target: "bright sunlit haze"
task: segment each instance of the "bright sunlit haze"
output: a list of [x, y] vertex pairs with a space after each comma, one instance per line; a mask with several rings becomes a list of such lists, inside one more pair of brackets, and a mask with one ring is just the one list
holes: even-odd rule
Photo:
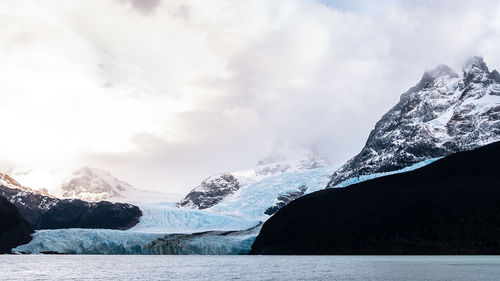
[[15, 173], [23, 184], [36, 188], [56, 188], [65, 173], [86, 166], [102, 169], [138, 188], [180, 194], [184, 194], [209, 175], [219, 172], [250, 169], [262, 158], [283, 147], [306, 146], [329, 158], [332, 166], [338, 166], [360, 151], [376, 121], [398, 101], [400, 95], [419, 81], [424, 71], [444, 63], [458, 71], [473, 54], [483, 56], [490, 69], [500, 69], [500, 3], [496, 1], [376, 1], [360, 1], [357, 5], [344, 1], [284, 0], [278, 1], [245, 1], [89, 0], [85, 1], [51, 0], [30, 1], [2, 0], [0, 6], [0, 116], [3, 121], [0, 143], [0, 172]]

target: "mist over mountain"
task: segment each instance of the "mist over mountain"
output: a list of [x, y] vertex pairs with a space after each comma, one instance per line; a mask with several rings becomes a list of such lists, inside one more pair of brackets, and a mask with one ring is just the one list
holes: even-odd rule
[[403, 94], [398, 103], [377, 122], [361, 152], [350, 160], [333, 174], [328, 186], [332, 188], [348, 179], [370, 174], [397, 170], [427, 159], [445, 156], [457, 152], [473, 149], [500, 139], [500, 74], [495, 70], [490, 72], [482, 57], [473, 57], [466, 63], [460, 75], [444, 64], [425, 73], [419, 83]]

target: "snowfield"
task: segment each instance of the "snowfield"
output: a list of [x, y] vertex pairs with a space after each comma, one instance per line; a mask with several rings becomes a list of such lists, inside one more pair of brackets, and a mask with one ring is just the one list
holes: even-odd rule
[[224, 231], [248, 229], [258, 224], [259, 220], [254, 220], [233, 216], [221, 214], [209, 211], [191, 209], [177, 208], [174, 203], [150, 203], [148, 204], [136, 203], [144, 213], [137, 225], [127, 231], [131, 232], [152, 233], [190, 233], [215, 230], [220, 230]]
[[432, 163], [433, 162], [442, 158], [444, 157], [438, 157], [436, 158], [428, 159], [417, 163], [405, 168], [398, 170], [388, 172], [378, 173], [367, 175], [363, 175], [356, 177], [348, 179], [334, 186], [335, 188], [344, 187], [362, 182], [373, 179], [385, 176], [396, 174], [412, 171], [420, 168]]
[[300, 170], [291, 172], [287, 172], [265, 178], [261, 180], [245, 186], [213, 207], [207, 210], [217, 213], [236, 216], [252, 220], [266, 221], [270, 217], [264, 213], [266, 209], [274, 205], [277, 201], [278, 196], [289, 192], [298, 191], [300, 186], [307, 186], [306, 194], [323, 189], [326, 185], [333, 170], [331, 167], [314, 169]]

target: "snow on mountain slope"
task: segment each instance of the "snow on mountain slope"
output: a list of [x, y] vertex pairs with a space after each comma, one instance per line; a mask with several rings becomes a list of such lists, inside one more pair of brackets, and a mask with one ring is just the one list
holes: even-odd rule
[[11, 177], [6, 174], [4, 174], [0, 173], [0, 185], [2, 185], [11, 188], [16, 188], [24, 190], [26, 188], [20, 184]]
[[399, 170], [392, 171], [358, 176], [359, 177], [350, 178], [334, 186], [335, 187], [346, 187], [355, 184], [370, 180], [381, 177], [396, 174], [403, 173], [415, 170], [425, 166], [432, 163], [433, 162], [442, 158], [443, 157], [438, 157], [436, 158], [428, 159], [417, 163]]
[[431, 71], [425, 73], [419, 83], [401, 96], [399, 103], [383, 116], [370, 134], [366, 143], [361, 152], [332, 174], [328, 186], [333, 187], [349, 179], [371, 174], [387, 172], [397, 170], [428, 159], [445, 156], [460, 151], [469, 150], [495, 141], [500, 139], [500, 74], [496, 71], [489, 71], [483, 59], [479, 57], [473, 57], [464, 67], [462, 75], [458, 74], [447, 66], [442, 65]]
[[206, 209], [217, 205], [226, 198], [231, 197], [240, 190], [252, 185], [268, 177], [278, 176], [285, 173], [299, 172], [318, 169], [329, 165], [328, 159], [322, 157], [311, 149], [303, 146], [285, 146], [274, 151], [269, 155], [265, 157], [256, 165], [251, 173], [247, 171], [239, 171], [214, 175], [204, 180], [201, 184], [186, 195], [178, 204], [179, 207], [183, 207], [195, 209]]
[[6, 174], [0, 173], [0, 186], [9, 187], [7, 188], [14, 189], [18, 189], [24, 192], [28, 192], [45, 196], [52, 197], [47, 193], [42, 190], [35, 190], [28, 187], [22, 185], [14, 179], [8, 175]]
[[62, 198], [77, 198], [85, 200], [94, 201], [122, 197], [126, 193], [134, 192], [135, 188], [125, 182], [119, 180], [112, 176], [108, 173], [98, 169], [86, 167], [83, 167], [73, 173], [71, 179], [63, 183], [61, 187], [62, 191]]
[[[109, 173], [99, 169], [88, 167], [81, 168], [73, 172], [66, 170], [51, 170], [31, 169], [19, 167], [6, 174], [0, 174], [0, 180], [6, 185], [21, 189], [25, 188], [31, 192], [38, 192], [46, 196], [50, 195], [58, 198], [69, 199], [79, 199], [87, 201], [100, 201], [104, 200], [114, 202], [131, 203], [136, 201], [143, 202], [147, 202], [178, 201], [181, 197], [180, 195], [160, 192], [137, 189], [130, 184], [116, 178]], [[11, 182], [14, 177], [17, 181]], [[5, 178], [6, 175], [9, 179]]]
[[273, 152], [258, 162], [255, 168], [255, 176], [271, 176], [290, 171], [313, 169], [329, 166], [330, 164], [328, 159], [319, 155], [319, 154], [308, 147], [302, 146], [283, 146]]
[[[206, 210], [218, 213], [231, 215], [243, 218], [256, 220], [265, 221], [273, 214], [267, 210], [273, 207], [282, 207], [280, 203], [282, 197], [292, 194], [300, 194], [300, 196], [320, 190], [327, 184], [333, 168], [327, 167], [314, 169], [302, 170], [284, 173], [265, 178], [243, 187], [232, 195], [227, 197], [218, 204]], [[388, 175], [407, 172], [420, 168], [433, 162], [440, 158], [428, 159], [405, 168], [389, 172], [371, 174], [349, 179], [336, 186], [337, 187], [345, 187], [357, 183]]]
[[268, 219], [269, 215], [264, 214], [267, 209], [276, 203], [278, 196], [290, 192], [298, 191], [302, 185], [308, 188], [306, 193], [314, 192], [323, 188], [326, 184], [333, 169], [329, 168], [322, 168], [301, 170], [283, 173], [268, 177], [249, 185], [243, 187], [232, 195], [224, 199], [218, 204], [208, 209], [213, 212], [235, 216], [243, 218], [264, 221]]
[[205, 209], [213, 206], [218, 203], [224, 198], [232, 194], [240, 188], [241, 184], [236, 177], [228, 173], [224, 173], [222, 174], [214, 175], [202, 181], [200, 185], [187, 194], [185, 198], [181, 200], [178, 204], [179, 207], [193, 208], [200, 209]]
[[174, 203], [157, 203], [145, 204], [137, 203], [144, 214], [138, 224], [129, 230], [132, 232], [157, 233], [190, 233], [214, 230], [239, 230], [251, 228], [259, 223], [257, 220], [243, 218], [211, 212], [206, 210], [201, 210], [181, 208], [177, 208]]
[[137, 189], [130, 184], [116, 178], [109, 173], [99, 169], [87, 167], [83, 167], [75, 172], [66, 180], [61, 184], [62, 198], [75, 198], [88, 201], [99, 201], [104, 200], [113, 202], [134, 203], [177, 201], [180, 196], [176, 194], [162, 193], [164, 192]]
[[[257, 220], [266, 221], [270, 216], [265, 214], [266, 209], [276, 203], [280, 195], [301, 191], [305, 194], [321, 189], [328, 180], [331, 170], [327, 168], [320, 168], [301, 171], [290, 172], [266, 178], [259, 182], [246, 186], [214, 207], [203, 210], [184, 209], [175, 207], [175, 203], [147, 203], [140, 206], [144, 216], [136, 226], [126, 231], [86, 229], [76, 229], [42, 230], [35, 233], [32, 241], [28, 244], [17, 247], [14, 251], [20, 253], [37, 254], [47, 252], [78, 254], [224, 254], [247, 254], [250, 250], [252, 245], [262, 226]], [[407, 172], [429, 164], [438, 159], [430, 159], [398, 171], [365, 176], [344, 182], [340, 187], [391, 174]], [[231, 215], [225, 215], [220, 213], [226, 213]]]

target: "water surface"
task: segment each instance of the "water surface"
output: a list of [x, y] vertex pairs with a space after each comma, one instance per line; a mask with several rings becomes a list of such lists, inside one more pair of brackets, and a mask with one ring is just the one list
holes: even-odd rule
[[483, 280], [500, 281], [500, 256], [103, 256], [79, 255], [0, 255], [0, 280], [196, 280], [346, 280], [377, 280], [392, 281], [412, 280], [440, 281]]

